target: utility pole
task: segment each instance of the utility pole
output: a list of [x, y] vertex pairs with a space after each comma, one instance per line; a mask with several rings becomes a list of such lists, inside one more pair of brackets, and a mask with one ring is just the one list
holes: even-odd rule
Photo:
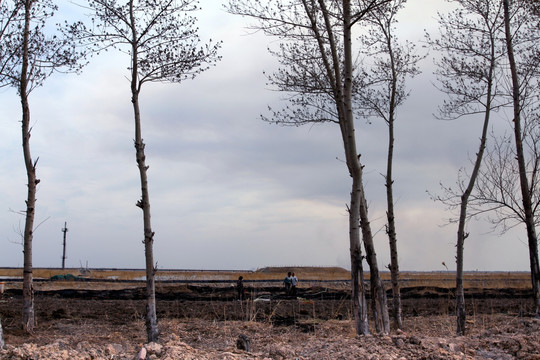
[[65, 269], [66, 250], [66, 235], [68, 230], [67, 227], [67, 223], [66, 221], [63, 229], [62, 227], [63, 237], [63, 248], [62, 265], [62, 269]]

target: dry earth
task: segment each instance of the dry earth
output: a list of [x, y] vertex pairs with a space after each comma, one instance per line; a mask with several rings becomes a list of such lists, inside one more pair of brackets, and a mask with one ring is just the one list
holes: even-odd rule
[[[8, 291], [0, 301], [0, 316], [2, 320], [6, 345], [0, 352], [0, 359], [137, 359], [143, 348], [148, 359], [402, 359], [540, 359], [540, 321], [531, 315], [532, 302], [527, 295], [509, 290], [499, 292], [469, 294], [467, 299], [468, 311], [468, 335], [461, 337], [455, 336], [455, 323], [452, 294], [439, 289], [419, 288], [404, 295], [404, 332], [393, 331], [389, 336], [355, 336], [346, 291], [317, 288], [301, 288], [298, 299], [288, 298], [271, 289], [251, 289], [248, 301], [234, 301], [234, 290], [229, 287], [225, 288], [183, 285], [158, 292], [158, 313], [161, 335], [159, 343], [145, 344], [143, 289], [132, 289], [115, 292], [66, 291], [37, 292], [36, 297], [37, 328], [32, 336], [26, 335], [20, 329], [21, 295], [16, 291]], [[251, 344], [248, 352], [237, 348], [238, 335], [245, 335]]]

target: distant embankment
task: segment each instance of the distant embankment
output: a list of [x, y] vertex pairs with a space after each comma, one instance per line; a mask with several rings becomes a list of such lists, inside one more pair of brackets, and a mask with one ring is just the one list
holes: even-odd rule
[[[293, 271], [304, 280], [334, 280], [346, 281], [350, 280], [350, 274], [347, 270], [337, 267], [290, 267], [284, 268], [269, 267], [256, 270], [204, 270], [182, 269], [158, 269], [156, 273], [156, 282], [221, 282], [236, 281], [239, 276], [243, 276], [245, 281], [282, 281], [288, 271]], [[70, 268], [66, 269], [54, 268], [34, 268], [33, 273], [35, 281], [51, 280], [100, 280], [123, 281], [145, 281], [145, 269], [118, 269], [114, 268], [90, 269]], [[22, 279], [23, 273], [22, 268], [0, 268], [0, 279], [9, 280]]]
[[[293, 271], [300, 280], [300, 286], [312, 286], [318, 283], [346, 285], [350, 280], [350, 271], [339, 267], [266, 267], [254, 271], [248, 270], [197, 270], [159, 269], [156, 273], [156, 282], [160, 285], [183, 283], [232, 283], [237, 280], [239, 276], [243, 276], [246, 283], [275, 283], [278, 287], [288, 271]], [[145, 280], [145, 269], [90, 269], [70, 268], [66, 269], [54, 268], [34, 268], [33, 272], [36, 290], [45, 290], [64, 287], [75, 288], [115, 288], [140, 287]], [[464, 273], [464, 287], [470, 289], [516, 289], [525, 290], [531, 287], [530, 276], [528, 272], [481, 272], [475, 271]], [[411, 288], [426, 287], [450, 289], [455, 288], [455, 272], [401, 272], [400, 277], [402, 288]], [[21, 288], [23, 272], [21, 268], [0, 268], [0, 281], [5, 289], [14, 288]], [[388, 288], [390, 287], [390, 272], [382, 272], [381, 275]], [[369, 273], [366, 273], [366, 280], [369, 280]]]

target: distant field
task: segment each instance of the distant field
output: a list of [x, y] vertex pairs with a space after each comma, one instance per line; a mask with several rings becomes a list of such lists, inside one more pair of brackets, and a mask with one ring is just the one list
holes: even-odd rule
[[[230, 283], [243, 276], [246, 283], [269, 282], [279, 283], [285, 276], [288, 271], [294, 272], [300, 280], [300, 286], [311, 286], [318, 282], [339, 283], [344, 286], [350, 279], [350, 273], [345, 269], [338, 267], [267, 267], [252, 271], [233, 270], [229, 271], [205, 270], [158, 270], [156, 274], [157, 286], [165, 286], [170, 283]], [[103, 288], [112, 289], [117, 289], [141, 286], [145, 279], [145, 271], [138, 269], [86, 269], [72, 268], [68, 269], [48, 268], [34, 268], [35, 290], [46, 290], [62, 288], [93, 289]], [[522, 290], [531, 288], [530, 275], [526, 272], [475, 272], [464, 273], [464, 287], [471, 289], [517, 289]], [[455, 272], [401, 272], [401, 288], [433, 287], [450, 289], [455, 287]], [[0, 283], [4, 284], [4, 289], [21, 288], [22, 268], [0, 268]], [[390, 273], [389, 272], [382, 272], [381, 276], [389, 288]], [[370, 273], [366, 273], [367, 281]]]

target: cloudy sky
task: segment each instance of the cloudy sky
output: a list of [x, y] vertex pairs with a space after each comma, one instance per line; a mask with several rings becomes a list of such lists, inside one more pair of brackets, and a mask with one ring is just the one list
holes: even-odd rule
[[[318, 265], [349, 267], [348, 217], [346, 210], [350, 185], [338, 128], [331, 125], [284, 128], [262, 122], [259, 118], [269, 104], [280, 106], [282, 95], [268, 89], [263, 72], [276, 68], [276, 60], [267, 54], [266, 48], [276, 44], [259, 33], [249, 35], [245, 28], [249, 20], [225, 13], [217, 0], [204, 0], [198, 16], [202, 37], [223, 40], [222, 61], [194, 80], [178, 84], [146, 84], [141, 95], [143, 135], [146, 145], [153, 228], [155, 234], [155, 260], [160, 268], [213, 269], [253, 269], [266, 266]], [[61, 267], [63, 225], [67, 221], [67, 266], [144, 268], [142, 211], [134, 205], [141, 195], [133, 145], [133, 121], [127, 72], [128, 56], [109, 52], [93, 59], [82, 75], [56, 75], [31, 94], [33, 158], [39, 157], [36, 226], [34, 241], [34, 267]], [[399, 109], [396, 139], [395, 190], [398, 242], [401, 270], [444, 270], [443, 260], [450, 270], [455, 269], [456, 225], [443, 226], [450, 214], [426, 194], [440, 192], [439, 182], [453, 185], [459, 168], [468, 165], [468, 157], [476, 152], [481, 123], [478, 119], [439, 121], [433, 115], [443, 98], [433, 87], [432, 58], [422, 62], [423, 74], [409, 83], [412, 93], [406, 105]], [[26, 178], [22, 156], [19, 101], [13, 88], [0, 90], [0, 266], [23, 266], [21, 235], [23, 217], [16, 212], [25, 209]], [[358, 147], [365, 165], [365, 184], [380, 268], [389, 263], [388, 241], [383, 229], [385, 222], [385, 189], [382, 175], [386, 159], [386, 126], [376, 121], [369, 125], [361, 118], [357, 122]], [[528, 253], [524, 229], [520, 228], [501, 237], [490, 232], [485, 221], [469, 223], [465, 259], [466, 270], [528, 270]], [[425, 29], [435, 29], [435, 13], [449, 8], [445, 0], [410, 0], [400, 19], [400, 38], [419, 42]], [[497, 126], [504, 129], [509, 119], [502, 118]]]

